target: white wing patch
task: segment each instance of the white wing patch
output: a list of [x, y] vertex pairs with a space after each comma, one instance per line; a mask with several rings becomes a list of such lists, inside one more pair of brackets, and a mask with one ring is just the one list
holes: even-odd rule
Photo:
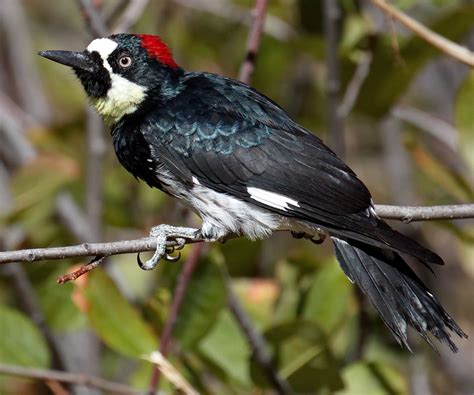
[[106, 97], [92, 98], [91, 102], [99, 114], [103, 117], [106, 124], [111, 125], [121, 119], [124, 115], [132, 113], [137, 109], [140, 104], [146, 97], [146, 87], [137, 84], [119, 75], [114, 73], [107, 59], [117, 48], [118, 44], [112, 40], [107, 38], [100, 38], [92, 41], [86, 49], [90, 52], [96, 52], [101, 56], [104, 66], [109, 72], [111, 79], [111, 87], [108, 91]]
[[267, 191], [259, 188], [252, 187], [248, 187], [247, 191], [250, 195], [251, 198], [255, 200], [268, 206], [276, 208], [285, 211], [290, 208], [289, 205], [299, 207], [299, 203], [295, 200], [287, 197], [283, 195], [272, 192]]

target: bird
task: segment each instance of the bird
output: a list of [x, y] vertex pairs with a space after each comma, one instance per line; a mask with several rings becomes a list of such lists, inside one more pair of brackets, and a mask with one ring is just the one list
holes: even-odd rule
[[157, 35], [121, 33], [95, 39], [82, 51], [39, 51], [41, 56], [72, 68], [82, 85], [91, 104], [102, 117], [110, 131], [116, 156], [125, 169], [135, 177], [179, 200], [198, 214], [202, 221], [198, 229], [161, 224], [151, 229], [150, 236], [156, 237], [157, 245], [154, 256], [144, 263], [138, 258], [140, 268], [152, 270], [161, 259], [174, 260], [166, 244], [173, 240], [180, 249], [188, 240], [225, 241], [233, 237], [245, 237], [252, 240], [267, 238], [276, 231], [289, 231], [294, 237], [307, 239], [320, 244], [326, 237], [332, 240], [337, 260], [350, 281], [357, 284], [371, 302], [398, 343], [410, 350], [407, 331], [409, 325], [432, 347], [436, 349], [433, 337], [446, 344], [455, 353], [458, 349], [452, 338], [453, 333], [462, 338], [468, 337], [406, 262], [403, 256], [412, 256], [427, 267], [444, 264], [441, 257], [412, 239], [393, 229], [377, 215], [370, 192], [356, 174], [318, 137], [291, 118], [278, 104], [245, 83], [212, 73], [186, 71], [176, 63], [168, 46]]

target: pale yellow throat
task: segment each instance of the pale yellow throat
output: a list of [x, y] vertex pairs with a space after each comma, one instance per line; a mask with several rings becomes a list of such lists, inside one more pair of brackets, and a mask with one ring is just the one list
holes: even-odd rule
[[105, 123], [109, 126], [113, 125], [125, 115], [130, 114], [137, 110], [138, 106], [146, 99], [146, 88], [130, 81], [123, 77], [116, 74], [111, 73], [111, 82], [112, 84], [106, 96], [99, 98], [92, 98], [91, 102], [97, 111], [103, 118]]

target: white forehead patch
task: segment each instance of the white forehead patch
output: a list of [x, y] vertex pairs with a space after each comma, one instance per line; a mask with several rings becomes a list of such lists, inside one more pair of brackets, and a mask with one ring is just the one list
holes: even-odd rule
[[98, 52], [101, 57], [104, 61], [104, 63], [105, 63], [109, 55], [117, 48], [118, 44], [114, 41], [110, 39], [106, 38], [99, 38], [101, 39], [96, 39], [94, 40], [88, 45], [87, 50], [90, 52]]
[[112, 68], [106, 59], [114, 52], [118, 44], [112, 40], [107, 38], [100, 38], [92, 41], [86, 49], [90, 52], [98, 52], [103, 61], [103, 65], [109, 72], [111, 79], [111, 85], [105, 97], [90, 99], [93, 105], [102, 116], [107, 124], [111, 125], [121, 119], [124, 115], [132, 113], [137, 109], [140, 104], [146, 97], [146, 87], [137, 84], [113, 72]]

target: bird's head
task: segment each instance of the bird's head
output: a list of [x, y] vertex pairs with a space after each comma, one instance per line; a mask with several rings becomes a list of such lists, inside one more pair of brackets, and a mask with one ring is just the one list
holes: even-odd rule
[[141, 108], [148, 99], [159, 100], [174, 95], [182, 70], [175, 62], [169, 49], [158, 36], [126, 34], [116, 34], [109, 37], [96, 39], [91, 42], [85, 50], [80, 52], [70, 51], [43, 51], [38, 54], [59, 63], [72, 67], [75, 73], [80, 80], [92, 104], [108, 124], [113, 124], [126, 115], [134, 113]]

